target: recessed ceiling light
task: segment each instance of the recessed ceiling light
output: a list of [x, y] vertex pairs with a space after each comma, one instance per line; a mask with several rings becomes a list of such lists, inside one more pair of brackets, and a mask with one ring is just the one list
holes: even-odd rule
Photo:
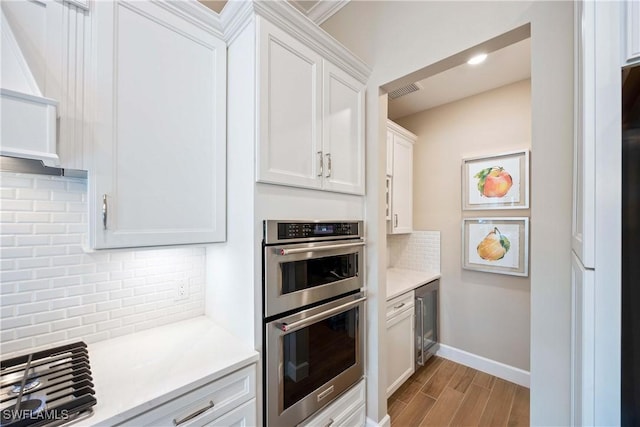
[[481, 63], [484, 62], [487, 57], [487, 54], [486, 54], [482, 53], [484, 54], [479, 54], [474, 56], [470, 59], [467, 62], [472, 65], [476, 65]]

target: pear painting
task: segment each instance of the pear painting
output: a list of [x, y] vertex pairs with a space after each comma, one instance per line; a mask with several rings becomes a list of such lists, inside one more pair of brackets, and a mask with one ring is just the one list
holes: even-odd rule
[[511, 244], [507, 237], [501, 234], [497, 227], [494, 227], [494, 229], [486, 235], [482, 241], [477, 245], [477, 254], [483, 259], [489, 261], [496, 261], [502, 259], [510, 249]]
[[486, 168], [479, 171], [474, 177], [478, 179], [477, 188], [482, 196], [490, 198], [500, 198], [505, 196], [511, 188], [513, 184], [513, 181], [511, 176], [503, 167], [495, 166], [494, 167]]

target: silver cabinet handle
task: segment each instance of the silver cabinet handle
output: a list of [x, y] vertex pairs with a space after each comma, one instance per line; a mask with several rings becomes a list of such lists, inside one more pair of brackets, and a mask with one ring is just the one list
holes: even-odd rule
[[196, 417], [213, 408], [214, 407], [214, 403], [211, 399], [208, 404], [204, 407], [195, 411], [192, 413], [182, 418], [178, 419], [174, 418], [173, 421], [174, 426], [177, 426], [186, 422]]
[[292, 332], [297, 329], [304, 327], [309, 324], [328, 318], [343, 311], [345, 311], [361, 303], [366, 300], [366, 296], [331, 309], [291, 323], [282, 322], [274, 324], [276, 327], [284, 332]]
[[394, 227], [398, 227], [398, 214], [394, 214]]
[[322, 151], [318, 151], [317, 153], [319, 160], [319, 171], [317, 174], [318, 177], [322, 177], [323, 175], [323, 160]]
[[103, 226], [104, 230], [107, 230], [107, 218], [108, 214], [107, 195], [103, 193], [102, 217], [103, 216], [102, 221], [103, 219]]
[[394, 309], [399, 309], [403, 307], [404, 305], [405, 307], [405, 303], [402, 303], [396, 306], [394, 306]]
[[327, 162], [327, 173], [326, 178], [331, 177], [332, 170], [331, 161], [331, 154], [329, 153], [326, 154]]
[[419, 350], [420, 357], [417, 362], [419, 366], [424, 366], [424, 341], [423, 343], [424, 337], [424, 299], [420, 297], [417, 297], [416, 300], [420, 308], [420, 316], [416, 318], [416, 322], [419, 322], [420, 337], [419, 342], [420, 347]]
[[364, 246], [366, 244], [363, 242], [355, 242], [357, 243], [337, 244], [322, 246], [313, 247], [295, 248], [291, 248], [289, 249], [283, 248], [279, 250], [279, 254], [283, 256], [287, 255], [303, 253], [320, 251], [324, 251], [338, 249], [354, 247], [360, 246]]

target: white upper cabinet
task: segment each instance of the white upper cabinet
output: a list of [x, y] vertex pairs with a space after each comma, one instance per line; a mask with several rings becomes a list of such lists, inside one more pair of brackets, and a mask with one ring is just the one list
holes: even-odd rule
[[132, 247], [212, 242], [225, 240], [225, 163], [226, 44], [212, 32], [177, 13], [168, 2], [134, 1], [94, 2], [94, 30], [95, 78], [92, 82], [94, 125], [90, 188], [91, 242], [94, 248]]
[[636, 63], [640, 61], [640, 3], [636, 0], [628, 0], [626, 3], [626, 11], [624, 19], [625, 21], [623, 28], [626, 28], [626, 40], [625, 59], [627, 64]]
[[264, 19], [257, 19], [259, 44], [258, 76], [259, 135], [256, 179], [260, 182], [364, 195], [364, 101], [365, 85], [318, 53], [297, 38]]
[[365, 88], [361, 83], [334, 65], [325, 60], [323, 64], [323, 132], [324, 178], [324, 188], [333, 191], [360, 194], [364, 194], [364, 106]]
[[322, 58], [317, 53], [275, 26], [264, 20], [260, 20], [259, 79], [260, 141], [258, 145], [258, 181], [312, 188], [321, 188], [323, 171], [322, 165], [321, 114], [321, 78]]
[[388, 120], [388, 133], [391, 137], [388, 142], [392, 141], [392, 163], [393, 167], [391, 181], [391, 189], [390, 200], [391, 198], [390, 216], [387, 229], [388, 234], [404, 234], [413, 232], [413, 145], [417, 138], [415, 135], [392, 122]]

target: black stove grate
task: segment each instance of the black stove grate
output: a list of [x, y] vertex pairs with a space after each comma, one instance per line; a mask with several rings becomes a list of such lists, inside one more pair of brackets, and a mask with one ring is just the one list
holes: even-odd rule
[[84, 341], [16, 357], [0, 362], [0, 427], [58, 426], [90, 413], [90, 408], [97, 403], [92, 380], [87, 347]]

